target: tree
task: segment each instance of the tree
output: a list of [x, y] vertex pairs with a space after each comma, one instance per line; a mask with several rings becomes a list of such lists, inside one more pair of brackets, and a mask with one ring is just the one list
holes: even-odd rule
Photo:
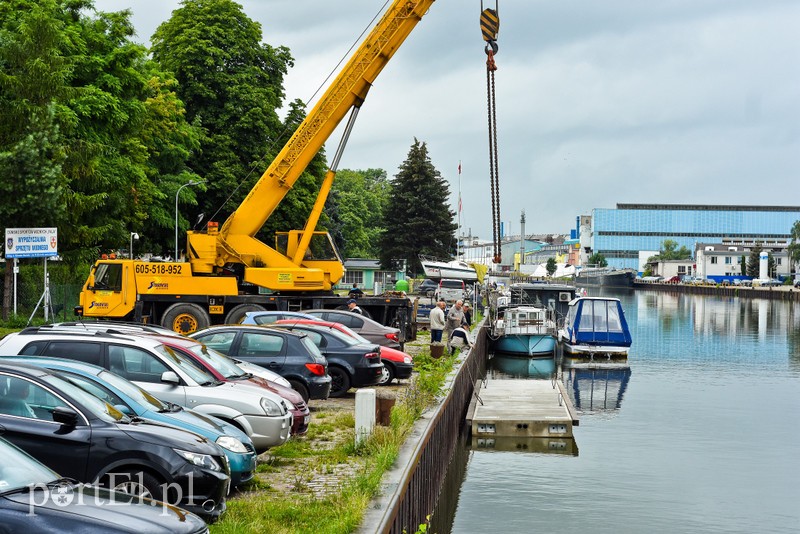
[[552, 276], [556, 271], [557, 270], [557, 266], [555, 258], [552, 258], [552, 257], [547, 260], [546, 264], [546, 268], [548, 275], [548, 276]]
[[800, 262], [800, 219], [793, 224], [790, 234], [791, 234], [791, 238], [790, 243], [787, 249], [790, 266], [790, 271], [796, 272], [799, 270]]
[[740, 262], [741, 269], [741, 273], [743, 276], [747, 276], [747, 257], [744, 255], [742, 255]]
[[[230, 0], [184, 0], [168, 21], [160, 25], [152, 37], [152, 56], [165, 69], [175, 74], [179, 84], [177, 94], [185, 104], [188, 122], [202, 126], [204, 133], [200, 150], [192, 154], [189, 166], [205, 179], [208, 189], [201, 200], [199, 210], [218, 220], [223, 219], [238, 206], [267, 166], [266, 162], [278, 153], [285, 128], [275, 111], [284, 103], [283, 79], [293, 62], [288, 49], [262, 44], [261, 26], [245, 15], [240, 5]], [[299, 190], [319, 188], [314, 174], [302, 177], [292, 188]], [[283, 214], [296, 213], [293, 198], [287, 198]], [[228, 211], [222, 217], [215, 216], [221, 211]], [[287, 122], [294, 123], [293, 115]]]
[[456, 236], [457, 224], [453, 221], [456, 213], [450, 209], [447, 203], [449, 196], [449, 185], [432, 163], [425, 143], [414, 139], [406, 160], [401, 165], [398, 173], [390, 183], [390, 193], [383, 219], [384, 231], [379, 240], [381, 265], [385, 268], [398, 268], [398, 260], [406, 260], [408, 272], [416, 274], [422, 271], [419, 255], [425, 255], [447, 260], [451, 259], [456, 250]]
[[756, 242], [754, 246], [751, 250], [747, 263], [747, 276], [754, 278], [758, 278], [760, 275], [760, 254], [763, 249], [761, 242]]
[[682, 260], [691, 258], [691, 252], [685, 245], [678, 249], [678, 243], [673, 240], [667, 239], [662, 242], [661, 249], [657, 255], [649, 257], [647, 262], [654, 262], [670, 260]]
[[380, 169], [369, 169], [365, 170], [340, 170], [333, 185], [332, 193], [326, 208], [330, 222], [328, 229], [344, 258], [375, 258], [379, 256], [379, 239], [383, 231], [383, 213], [389, 199], [390, 184], [385, 170]]
[[601, 267], [606, 267], [608, 264], [606, 259], [603, 254], [599, 253], [593, 253], [588, 259], [588, 264], [592, 266]]

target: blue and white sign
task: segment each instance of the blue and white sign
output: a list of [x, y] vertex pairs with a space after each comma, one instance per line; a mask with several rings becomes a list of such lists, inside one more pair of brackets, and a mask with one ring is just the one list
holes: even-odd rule
[[49, 257], [58, 255], [57, 246], [57, 228], [5, 228], [5, 255], [6, 259], [15, 258]]

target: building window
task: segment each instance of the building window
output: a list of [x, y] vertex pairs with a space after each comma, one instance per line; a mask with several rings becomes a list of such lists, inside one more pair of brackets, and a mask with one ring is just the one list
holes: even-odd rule
[[776, 263], [777, 265], [781, 265], [782, 263], [782, 258], [778, 257], [780, 258], [776, 258]]
[[349, 270], [345, 272], [344, 280], [344, 284], [350, 286], [354, 283], [361, 285], [363, 285], [364, 273], [363, 271], [351, 271]]
[[732, 257], [728, 256], [726, 257], [725, 258], [725, 264], [728, 265], [732, 264]]
[[712, 256], [711, 259], [711, 264], [717, 264], [717, 258], [716, 256]]
[[680, 267], [679, 265], [677, 271], [678, 275], [686, 275], [686, 266], [681, 265]]

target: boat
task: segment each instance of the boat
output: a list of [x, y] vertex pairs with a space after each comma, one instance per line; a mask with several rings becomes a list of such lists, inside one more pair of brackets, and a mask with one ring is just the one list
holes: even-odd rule
[[610, 366], [627, 367], [628, 352], [632, 342], [631, 336], [620, 300], [616, 298], [604, 297], [579, 297], [571, 300], [565, 323], [558, 333], [558, 340], [563, 348], [563, 367], [581, 367]]
[[559, 284], [536, 283], [519, 283], [510, 285], [508, 296], [500, 296], [495, 300], [496, 304], [491, 322], [490, 343], [492, 350], [496, 353], [533, 358], [552, 358], [556, 353], [558, 327], [564, 319], [568, 310], [568, 303], [575, 295], [575, 287]]
[[633, 287], [633, 283], [638, 273], [633, 269], [620, 269], [610, 268], [584, 267], [576, 272], [575, 277], [575, 284], [581, 286], [590, 286], [621, 287], [626, 288]]
[[424, 256], [420, 256], [420, 261], [422, 265], [425, 276], [432, 279], [458, 279], [467, 282], [478, 282], [478, 276], [475, 268], [461, 260], [443, 261]]

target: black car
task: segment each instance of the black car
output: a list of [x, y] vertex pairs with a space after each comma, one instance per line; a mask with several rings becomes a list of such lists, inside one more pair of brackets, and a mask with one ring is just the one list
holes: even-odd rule
[[55, 471], [81, 482], [94, 483], [104, 487], [178, 505], [211, 520], [216, 519], [225, 509], [230, 480], [228, 462], [222, 450], [202, 436], [172, 426], [145, 422], [137, 418], [131, 418], [80, 388], [44, 369], [22, 364], [0, 363], [0, 431], [3, 437]]
[[326, 326], [297, 323], [292, 322], [286, 324], [276, 323], [272, 327], [286, 329], [296, 332], [303, 332], [311, 339], [328, 361], [328, 374], [332, 377], [331, 397], [342, 397], [352, 386], [357, 388], [377, 385], [381, 380], [384, 368], [380, 355], [380, 346], [372, 343], [364, 343], [341, 332], [332, 327]]
[[430, 279], [424, 279], [420, 285], [414, 285], [414, 292], [415, 292], [428, 297], [434, 297], [435, 293], [439, 286], [438, 282], [434, 281]]
[[306, 403], [310, 399], [327, 399], [331, 390], [331, 378], [327, 373], [328, 363], [317, 347], [305, 334], [256, 325], [225, 325], [212, 327], [190, 334], [191, 337], [228, 356], [261, 366], [279, 374], [289, 381], [293, 389], [300, 393]]
[[199, 517], [163, 503], [80, 483], [63, 478], [15, 446], [0, 438], [0, 534], [28, 532], [48, 532], [94, 534], [184, 533], [189, 534], [201, 534], [209, 532], [206, 525]]

